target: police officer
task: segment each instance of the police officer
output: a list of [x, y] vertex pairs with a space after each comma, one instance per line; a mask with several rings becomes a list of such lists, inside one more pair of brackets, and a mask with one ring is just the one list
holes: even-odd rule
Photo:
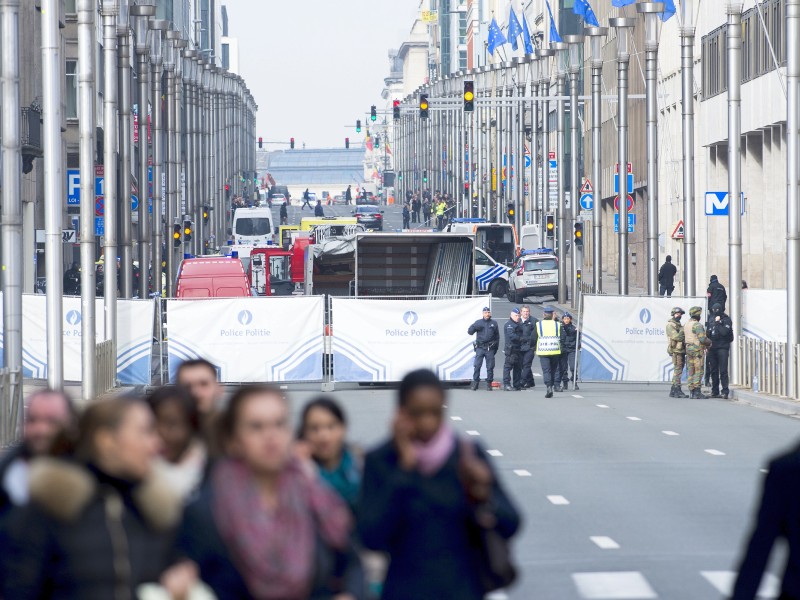
[[538, 339], [536, 328], [537, 319], [531, 317], [529, 307], [523, 306], [521, 310], [521, 319], [520, 323], [522, 331], [521, 352], [522, 357], [521, 368], [521, 377], [520, 381], [522, 389], [527, 389], [535, 386], [532, 370], [532, 364]]
[[543, 319], [536, 324], [538, 338], [537, 343], [537, 354], [540, 358], [544, 382], [547, 390], [545, 397], [552, 398], [554, 389], [559, 381], [558, 376], [561, 351], [561, 324], [554, 319], [554, 309], [547, 305], [543, 310]]
[[477, 335], [474, 343], [475, 354], [473, 378], [471, 389], [476, 391], [479, 385], [481, 368], [485, 358], [487, 374], [487, 390], [492, 391], [493, 374], [495, 363], [495, 355], [499, 346], [499, 328], [497, 322], [491, 318], [491, 307], [483, 307], [483, 317], [472, 324], [468, 329], [468, 335]]
[[520, 323], [520, 309], [515, 307], [511, 310], [510, 317], [504, 327], [505, 349], [505, 357], [503, 373], [503, 377], [504, 391], [517, 391], [521, 389], [520, 382], [522, 358], [521, 353], [522, 331]]
[[[732, 322], [729, 316], [725, 314], [723, 306], [715, 303], [711, 308], [711, 317], [708, 335], [711, 341], [711, 347], [709, 351], [712, 386], [711, 398], [716, 398], [720, 397], [727, 399], [729, 394], [728, 383], [729, 383], [728, 368], [730, 345], [733, 340], [733, 333]], [[721, 383], [721, 397], [720, 395], [720, 381]]]
[[[569, 381], [574, 381], [575, 361], [577, 345], [577, 328], [572, 321], [572, 316], [569, 312], [565, 312], [562, 318], [560, 341], [561, 346], [560, 375], [562, 383], [562, 389], [565, 391], [569, 389]], [[559, 391], [558, 387], [555, 391]]]
[[685, 314], [682, 308], [678, 307], [673, 307], [671, 313], [671, 319], [667, 322], [666, 331], [668, 339], [668, 353], [671, 357], [673, 365], [673, 370], [672, 385], [669, 396], [675, 398], [687, 398], [688, 396], [681, 389], [681, 382], [686, 355], [684, 327], [681, 323], [681, 318]]
[[704, 399], [708, 398], [701, 391], [701, 385], [703, 377], [704, 355], [707, 348], [711, 345], [711, 341], [707, 338], [705, 329], [700, 322], [702, 307], [696, 306], [689, 309], [690, 320], [684, 330], [688, 369], [688, 382], [690, 390], [690, 397], [696, 399]]

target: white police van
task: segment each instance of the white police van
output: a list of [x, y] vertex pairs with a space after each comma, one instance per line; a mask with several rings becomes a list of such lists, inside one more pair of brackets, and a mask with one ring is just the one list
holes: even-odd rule
[[547, 248], [539, 248], [522, 252], [513, 266], [509, 275], [508, 290], [507, 296], [511, 302], [520, 303], [528, 296], [558, 296], [558, 260], [552, 250]]
[[510, 268], [497, 262], [482, 249], [476, 247], [475, 252], [475, 269], [477, 289], [479, 293], [489, 293], [494, 297], [504, 297], [507, 293]]

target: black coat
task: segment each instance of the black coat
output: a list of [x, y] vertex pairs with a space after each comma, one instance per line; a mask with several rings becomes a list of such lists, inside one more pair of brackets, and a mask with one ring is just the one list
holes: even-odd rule
[[476, 335], [476, 342], [479, 346], [496, 351], [499, 346], [499, 328], [497, 322], [493, 319], [486, 320], [482, 318], [475, 321], [468, 329], [468, 335]]
[[800, 599], [800, 445], [791, 451], [772, 460], [765, 479], [763, 493], [757, 519], [748, 544], [746, 553], [739, 569], [739, 574], [731, 600], [751, 600], [755, 598], [757, 591], [774, 543], [779, 537], [787, 540], [789, 552], [782, 583], [782, 598], [789, 600]]
[[324, 217], [324, 210], [321, 204], [318, 203], [315, 207], [315, 216], [318, 217]]
[[727, 297], [726, 288], [717, 280], [711, 281], [707, 289], [708, 307], [710, 309], [716, 304], [721, 305], [723, 312], [726, 305]]
[[[467, 524], [471, 510], [459, 478], [458, 467], [461, 450], [458, 444], [442, 468], [432, 476], [424, 476], [417, 471], [406, 472], [398, 465], [398, 454], [391, 440], [367, 454], [358, 522], [361, 539], [368, 548], [387, 552], [391, 556], [382, 596], [382, 600], [440, 600], [444, 599], [479, 600], [483, 598], [475, 568], [475, 550], [469, 545]], [[513, 536], [520, 524], [520, 516], [495, 477], [493, 504], [499, 533], [507, 538]], [[479, 458], [488, 461], [479, 445], [476, 449]]]
[[519, 325], [520, 325], [521, 335], [520, 348], [521, 352], [535, 351], [538, 340], [538, 331], [536, 327], [537, 319], [531, 317], [526, 321], [520, 320]]
[[505, 353], [510, 353], [519, 352], [521, 347], [522, 339], [522, 328], [520, 322], [515, 322], [510, 317], [504, 326]]
[[728, 315], [721, 313], [719, 322], [715, 320], [715, 316], [712, 316], [708, 329], [708, 336], [712, 343], [711, 349], [728, 349], [733, 341], [734, 337], [733, 330], [732, 321]]
[[562, 354], [576, 351], [578, 331], [576, 326], [572, 323], [568, 325], [561, 323], [560, 345]]
[[[162, 483], [151, 483], [134, 486], [73, 463], [54, 459], [36, 459], [31, 466], [31, 496], [29, 505], [12, 509], [2, 535], [4, 581], [2, 595], [6, 599], [113, 600], [117, 598], [117, 571], [122, 564], [128, 573], [122, 581], [131, 599], [136, 597], [136, 588], [143, 583], [157, 581], [163, 571], [170, 564], [173, 526], [179, 521], [181, 507], [180, 498]], [[122, 507], [118, 514], [113, 506]]]
[[675, 265], [670, 262], [665, 262], [661, 267], [658, 274], [658, 283], [667, 288], [674, 287], [674, 278], [677, 272]]

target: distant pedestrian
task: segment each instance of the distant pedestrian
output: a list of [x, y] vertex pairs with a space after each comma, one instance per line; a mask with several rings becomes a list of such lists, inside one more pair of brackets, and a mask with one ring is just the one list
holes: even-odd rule
[[288, 224], [288, 217], [287, 202], [284, 201], [281, 205], [280, 210], [280, 222], [282, 226]]
[[503, 391], [516, 391], [521, 390], [521, 376], [522, 358], [521, 354], [522, 334], [522, 329], [520, 323], [520, 318], [521, 314], [519, 308], [515, 307], [510, 312], [509, 320], [504, 324], [504, 351], [505, 355], [503, 373]]
[[322, 205], [321, 200], [318, 199], [316, 203], [314, 211], [315, 217], [322, 218], [324, 218], [324, 210]]
[[303, 203], [301, 206], [301, 210], [304, 210], [305, 207], [308, 206], [310, 210], [314, 210], [310, 203], [310, 195], [308, 187], [303, 193], [302, 197]]
[[762, 582], [762, 578], [776, 540], [782, 537], [788, 544], [788, 557], [785, 562], [780, 599], [793, 600], [800, 598], [800, 445], [790, 451], [771, 460], [766, 470], [761, 501], [746, 550], [739, 569], [739, 574], [732, 593], [732, 600], [752, 600], [756, 598]]
[[543, 319], [537, 323], [537, 331], [538, 337], [536, 353], [540, 359], [546, 392], [545, 397], [550, 399], [555, 391], [561, 391], [559, 374], [561, 349], [561, 324], [555, 320], [553, 307], [546, 305], [543, 309]]
[[532, 371], [532, 364], [535, 354], [536, 346], [538, 339], [538, 334], [536, 328], [537, 319], [531, 317], [529, 306], [523, 306], [520, 312], [521, 316], [520, 324], [521, 330], [521, 366], [520, 385], [522, 389], [527, 389], [535, 386], [535, 383]]
[[410, 229], [410, 213], [408, 204], [407, 203], [403, 205], [402, 213], [403, 223], [403, 229]]
[[686, 351], [684, 327], [681, 323], [681, 318], [685, 314], [683, 309], [679, 307], [673, 307], [671, 313], [671, 317], [666, 326], [666, 333], [669, 341], [667, 351], [672, 360], [673, 367], [672, 384], [669, 397], [680, 398], [689, 398], [681, 389], [682, 379], [686, 357]]
[[565, 312], [562, 318], [560, 339], [561, 351], [560, 372], [563, 390], [569, 390], [569, 381], [576, 382], [575, 375], [575, 371], [577, 344], [578, 330], [572, 320], [572, 316], [569, 312]]
[[491, 392], [492, 388], [496, 353], [499, 346], [499, 328], [497, 322], [491, 318], [491, 309], [487, 305], [483, 310], [482, 318], [474, 322], [467, 330], [468, 335], [477, 335], [474, 344], [475, 354], [473, 375], [471, 388], [473, 391], [478, 389], [482, 365], [485, 361], [487, 377], [486, 382], [486, 389]]
[[742, 280], [742, 288], [740, 289], [744, 290], [748, 289], [748, 285], [746, 281], [747, 280]]
[[420, 219], [421, 203], [419, 199], [415, 197], [412, 202], [412, 222], [419, 223]]
[[446, 207], [445, 201], [440, 201], [436, 206], [437, 229], [441, 231], [444, 227], [444, 222]]
[[351, 187], [349, 184], [348, 186], [345, 193], [345, 200], [347, 205], [353, 204], [352, 203], [352, 192]]
[[715, 304], [711, 308], [712, 319], [709, 327], [708, 336], [711, 341], [711, 347], [708, 351], [711, 374], [711, 398], [721, 397], [727, 400], [729, 393], [729, 376], [728, 372], [730, 351], [730, 346], [734, 339], [732, 321], [719, 304]]
[[432, 371], [421, 370], [408, 373], [401, 382], [391, 438], [366, 456], [358, 527], [361, 539], [367, 547], [389, 553], [390, 561], [382, 596], [383, 600], [438, 600], [442, 599], [481, 600], [486, 594], [479, 577], [481, 562], [487, 559], [480, 551], [481, 526], [476, 518], [480, 514], [483, 528], [490, 528], [505, 539], [511, 538], [519, 528], [520, 516], [494, 474], [484, 448], [477, 442], [460, 440], [446, 416], [446, 393], [440, 379]]
[[659, 296], [664, 296], [671, 297], [672, 293], [674, 290], [674, 279], [678, 269], [672, 263], [672, 258], [670, 254], [665, 257], [665, 262], [661, 267], [658, 274], [659, 292]]
[[424, 221], [426, 227], [430, 227], [431, 223], [431, 205], [429, 201], [425, 200], [422, 205], [422, 210]]
[[689, 309], [690, 320], [684, 330], [685, 338], [688, 369], [688, 383], [690, 391], [690, 397], [696, 399], [704, 399], [708, 398], [701, 391], [703, 376], [705, 352], [712, 342], [706, 336], [705, 328], [700, 322], [702, 307], [696, 306]]

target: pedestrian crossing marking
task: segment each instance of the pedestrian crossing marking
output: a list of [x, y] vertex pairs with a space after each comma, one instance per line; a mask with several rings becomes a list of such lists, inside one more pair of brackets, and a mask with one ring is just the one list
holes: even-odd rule
[[463, 419], [459, 416], [452, 416], [450, 417], [452, 421], [462, 421]]
[[582, 598], [590, 600], [646, 600], [658, 598], [654, 590], [640, 572], [596, 572], [592, 573], [572, 573], [573, 580]]
[[569, 505], [570, 503], [564, 496], [560, 495], [548, 495], [547, 498], [552, 504], [557, 505]]
[[663, 430], [662, 433], [668, 436], [678, 436], [680, 435], [676, 432], [668, 430]]
[[714, 449], [706, 449], [705, 452], [711, 455], [716, 456], [724, 456], [725, 454], [724, 452]]
[[480, 434], [478, 431], [474, 430], [467, 430], [466, 433], [467, 435], [472, 436], [480, 436]]
[[499, 450], [493, 449], [489, 449], [491, 450], [487, 450], [487, 454], [494, 457], [500, 457], [504, 455]]
[[514, 470], [514, 472], [517, 476], [522, 477], [531, 477], [532, 475], [528, 470], [520, 469], [516, 469], [518, 470]]
[[641, 418], [639, 418], [634, 416], [625, 417], [629, 420], [634, 421], [641, 421]]
[[591, 536], [590, 540], [594, 543], [600, 548], [605, 550], [614, 549], [619, 549], [620, 545], [611, 538], [607, 536]]
[[[701, 571], [701, 575], [721, 594], [726, 597], [731, 597], [736, 578], [738, 573], [731, 571]], [[776, 575], [768, 573], [763, 576], [757, 595], [758, 598], [769, 599], [778, 597], [780, 592], [780, 580]]]

